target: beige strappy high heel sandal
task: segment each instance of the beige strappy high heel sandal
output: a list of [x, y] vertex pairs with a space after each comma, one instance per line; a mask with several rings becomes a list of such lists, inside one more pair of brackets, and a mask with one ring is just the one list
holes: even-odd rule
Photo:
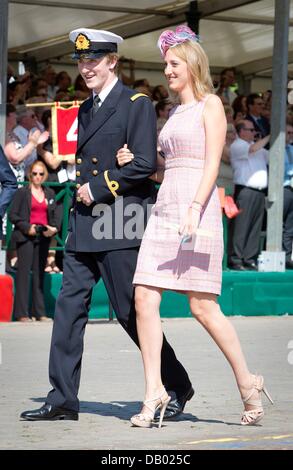
[[[164, 389], [164, 391], [161, 396], [157, 398], [146, 400], [142, 403], [147, 410], [141, 413], [132, 416], [130, 420], [133, 425], [137, 427], [151, 428], [154, 423], [153, 421], [156, 411], [160, 409], [160, 417], [158, 427], [161, 428], [163, 420], [164, 415], [167, 407], [171, 399], [171, 398]], [[149, 406], [152, 402], [154, 406]]]
[[[244, 410], [241, 419], [241, 425], [253, 425], [259, 422], [263, 418], [264, 414], [261, 398], [261, 393], [262, 391], [273, 405], [273, 401], [267, 390], [264, 385], [264, 380], [263, 376], [253, 375], [253, 385], [247, 397], [243, 398], [242, 400], [244, 404], [255, 406], [255, 408], [248, 410]], [[254, 391], [258, 391], [259, 395], [259, 399], [252, 399], [252, 395], [256, 392]]]

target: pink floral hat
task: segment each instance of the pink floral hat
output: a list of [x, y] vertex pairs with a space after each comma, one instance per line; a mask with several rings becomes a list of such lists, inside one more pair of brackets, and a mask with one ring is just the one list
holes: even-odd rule
[[157, 44], [160, 50], [163, 57], [164, 57], [168, 49], [184, 42], [188, 40], [197, 42], [201, 42], [199, 36], [194, 33], [189, 27], [184, 25], [179, 25], [181, 26], [176, 27], [175, 32], [172, 30], [167, 30], [162, 33], [159, 38]]

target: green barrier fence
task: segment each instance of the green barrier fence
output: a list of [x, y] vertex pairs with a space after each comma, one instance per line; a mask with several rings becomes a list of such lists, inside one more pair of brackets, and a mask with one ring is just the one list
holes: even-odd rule
[[[60, 188], [60, 191], [56, 194], [55, 198], [56, 202], [62, 202], [63, 206], [63, 213], [61, 231], [54, 237], [57, 241], [57, 246], [50, 247], [50, 251], [51, 250], [63, 251], [65, 247], [65, 243], [67, 235], [68, 228], [69, 212], [75, 186], [74, 182], [59, 183], [55, 182], [45, 182], [43, 186], [47, 186], [55, 188]], [[223, 216], [223, 229], [224, 245], [223, 270], [227, 269], [227, 262], [228, 256], [227, 252], [228, 234], [228, 220], [224, 213]], [[2, 248], [6, 250], [9, 245], [13, 228], [11, 223], [8, 219], [7, 221], [6, 238], [5, 243]], [[29, 182], [18, 183], [21, 185], [27, 185]]]
[[[57, 240], [57, 245], [49, 249], [52, 250], [63, 251], [65, 246], [68, 228], [69, 212], [75, 186], [75, 183], [71, 182], [62, 183], [52, 182], [45, 182], [43, 186], [47, 186], [55, 188], [61, 188], [58, 192], [55, 197], [56, 202], [62, 202], [63, 206], [63, 211], [61, 231], [53, 237]], [[3, 249], [7, 249], [10, 243], [13, 227], [10, 221], [7, 219], [6, 238], [4, 246], [3, 244]], [[19, 185], [27, 185], [29, 182], [23, 182]]]
[[[50, 247], [50, 250], [64, 251], [67, 234], [70, 208], [75, 186], [74, 182], [59, 183], [55, 182], [47, 182], [43, 185], [55, 188], [60, 188], [55, 197], [56, 201], [63, 204], [63, 210], [61, 231], [54, 237], [57, 242], [57, 246]], [[108, 316], [110, 320], [113, 318], [113, 310], [109, 300], [107, 301], [106, 289], [101, 281], [94, 290], [93, 297], [94, 310], [97, 311], [97, 304], [99, 304], [98, 310], [102, 310], [102, 316]], [[49, 275], [45, 277], [46, 304], [47, 309], [51, 314], [54, 309], [54, 303], [61, 284], [60, 276], [51, 276]], [[186, 300], [183, 296], [179, 296], [174, 293], [165, 293], [162, 305], [170, 309], [169, 300], [176, 296], [176, 300], [178, 304], [177, 312], [188, 309]], [[227, 261], [228, 221], [227, 217], [223, 213], [224, 244], [223, 270], [227, 270]], [[6, 237], [5, 244], [2, 249], [8, 249], [10, 243], [13, 227], [9, 220], [7, 220]], [[96, 318], [95, 314], [90, 312], [90, 318]], [[166, 308], [163, 308], [163, 316], [167, 316], [166, 312]], [[20, 184], [25, 186], [29, 182], [25, 182]]]

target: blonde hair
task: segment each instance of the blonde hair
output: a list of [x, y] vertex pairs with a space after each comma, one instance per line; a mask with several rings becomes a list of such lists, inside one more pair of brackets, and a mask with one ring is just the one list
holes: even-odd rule
[[47, 179], [48, 177], [48, 171], [46, 166], [43, 161], [35, 160], [31, 166], [30, 165], [28, 179], [31, 184], [32, 180], [32, 174], [35, 166], [41, 166], [43, 170], [44, 174], [42, 181], [43, 184]]
[[198, 101], [206, 95], [214, 92], [214, 90], [209, 68], [209, 63], [208, 58], [205, 52], [201, 46], [198, 42], [188, 40], [171, 48], [170, 49], [175, 55], [187, 63], [188, 70], [190, 75], [193, 91], [195, 97]]

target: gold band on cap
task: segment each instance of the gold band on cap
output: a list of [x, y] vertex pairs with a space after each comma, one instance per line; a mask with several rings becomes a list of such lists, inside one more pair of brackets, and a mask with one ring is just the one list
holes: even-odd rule
[[119, 189], [119, 184], [118, 182], [114, 180], [110, 181], [109, 177], [108, 176], [108, 171], [107, 169], [104, 173], [104, 177], [107, 185], [109, 189], [115, 198], [119, 197], [117, 196], [119, 195], [115, 192]]

